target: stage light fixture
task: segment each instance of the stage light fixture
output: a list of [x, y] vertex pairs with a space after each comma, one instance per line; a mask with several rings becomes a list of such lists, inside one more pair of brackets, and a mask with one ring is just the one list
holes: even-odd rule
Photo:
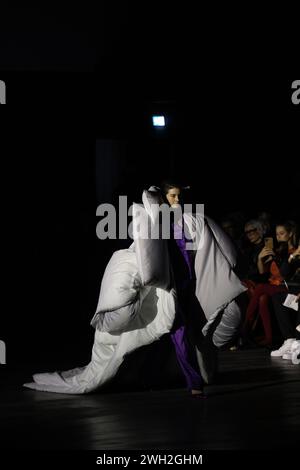
[[162, 115], [153, 115], [152, 118], [152, 122], [154, 127], [165, 127], [166, 123], [165, 122], [165, 117]]

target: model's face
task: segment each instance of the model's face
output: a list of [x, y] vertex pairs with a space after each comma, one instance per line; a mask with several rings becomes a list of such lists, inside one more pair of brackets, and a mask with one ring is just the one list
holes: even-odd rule
[[166, 198], [171, 207], [175, 208], [180, 206], [180, 188], [178, 188], [174, 187], [174, 188], [169, 189], [167, 195], [166, 193]]
[[292, 236], [292, 232], [288, 232], [285, 228], [284, 226], [277, 226], [276, 229], [276, 237], [278, 242], [288, 242]]

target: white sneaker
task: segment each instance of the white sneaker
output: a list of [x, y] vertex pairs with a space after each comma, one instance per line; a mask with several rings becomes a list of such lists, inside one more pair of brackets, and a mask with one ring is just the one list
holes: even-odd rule
[[291, 348], [291, 359], [293, 364], [296, 365], [300, 364], [300, 340], [296, 340], [292, 343]]
[[273, 351], [271, 351], [271, 356], [274, 357], [283, 357], [285, 354], [290, 352], [291, 346], [292, 344], [295, 340], [295, 338], [288, 338], [288, 339], [284, 341], [283, 345], [278, 349]]
[[282, 359], [289, 360], [293, 359], [292, 358], [292, 354], [290, 350], [289, 351], [284, 354], [283, 353]]

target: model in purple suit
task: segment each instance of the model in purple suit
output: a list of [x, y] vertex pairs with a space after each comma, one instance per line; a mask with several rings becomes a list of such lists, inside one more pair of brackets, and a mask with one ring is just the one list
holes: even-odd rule
[[[178, 308], [173, 326], [171, 332], [171, 338], [175, 347], [177, 359], [180, 366], [185, 377], [188, 388], [194, 397], [204, 397], [203, 388], [204, 382], [199, 369], [192, 337], [188, 333], [188, 327], [192, 328], [196, 320], [196, 315], [201, 315], [201, 309], [199, 305], [200, 313], [195, 311], [195, 302], [193, 302], [195, 287], [195, 275], [193, 265], [192, 253], [186, 249], [186, 238], [184, 232], [184, 224], [180, 225], [178, 223], [172, 223], [171, 239], [169, 245], [169, 249], [174, 279], [178, 297]], [[162, 195], [164, 200], [174, 209], [179, 208], [182, 202], [182, 191], [180, 186], [170, 182], [164, 182], [161, 186]], [[188, 320], [192, 320], [190, 325]]]

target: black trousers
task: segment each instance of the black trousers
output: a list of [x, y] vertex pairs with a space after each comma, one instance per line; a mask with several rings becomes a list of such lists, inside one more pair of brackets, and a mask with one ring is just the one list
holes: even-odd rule
[[300, 318], [299, 303], [298, 306], [298, 312], [290, 308], [283, 306], [282, 304], [287, 296], [286, 292], [281, 292], [272, 296], [272, 300], [277, 321], [278, 321], [279, 327], [284, 338], [284, 339], [293, 338], [300, 339], [300, 333], [296, 330], [296, 326], [300, 323]]

